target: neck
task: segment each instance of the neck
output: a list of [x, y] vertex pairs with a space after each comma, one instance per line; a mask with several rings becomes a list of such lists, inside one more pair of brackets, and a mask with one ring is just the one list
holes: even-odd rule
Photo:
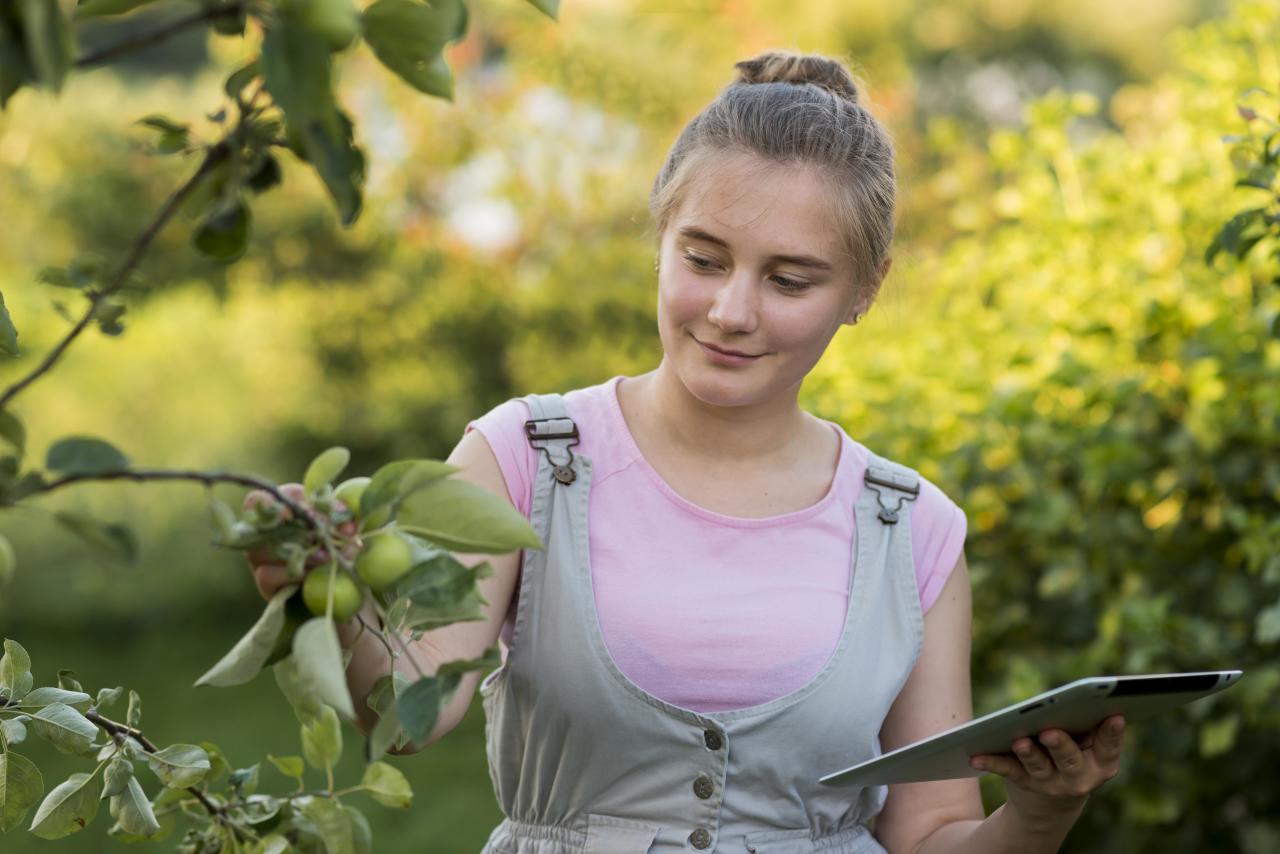
[[626, 411], [630, 424], [641, 426], [646, 435], [683, 454], [727, 464], [791, 459], [810, 434], [812, 420], [798, 405], [798, 386], [767, 400], [729, 407], [710, 404], [694, 396], [664, 360], [655, 370], [622, 382], [627, 388], [626, 399], [632, 404]]

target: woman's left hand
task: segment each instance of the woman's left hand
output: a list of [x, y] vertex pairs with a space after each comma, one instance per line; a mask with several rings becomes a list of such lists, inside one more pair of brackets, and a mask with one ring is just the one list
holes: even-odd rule
[[1026, 737], [1014, 740], [1011, 753], [977, 755], [971, 758], [972, 767], [998, 774], [1006, 779], [1009, 804], [1027, 816], [1036, 816], [1078, 810], [1088, 795], [1118, 773], [1125, 723], [1122, 715], [1114, 715], [1105, 719], [1077, 743], [1065, 730], [1047, 729], [1039, 733], [1038, 740]]

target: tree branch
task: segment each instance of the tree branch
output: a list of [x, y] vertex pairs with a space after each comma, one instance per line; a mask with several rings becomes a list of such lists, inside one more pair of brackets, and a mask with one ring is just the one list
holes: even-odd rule
[[[94, 709], [90, 709], [85, 715], [87, 719], [113, 736], [132, 738], [149, 754], [159, 753], [159, 748], [139, 730], [104, 717]], [[215, 803], [202, 791], [194, 787], [187, 787], [186, 790], [196, 798], [210, 815], [226, 824], [243, 839], [248, 840], [247, 836], [238, 825], [226, 818], [226, 810]]]
[[232, 483], [260, 489], [270, 494], [293, 513], [293, 519], [300, 519], [314, 530], [319, 531], [319, 525], [308, 511], [282, 493], [273, 483], [254, 476], [215, 471], [147, 469], [121, 469], [92, 473], [67, 475], [50, 482], [31, 494], [43, 494], [74, 483], [93, 481], [128, 480], [138, 481], [177, 480], [191, 480], [203, 482], [207, 487], [219, 482]]
[[204, 10], [171, 22], [153, 32], [140, 35], [117, 44], [102, 48], [77, 59], [73, 66], [78, 69], [89, 68], [103, 63], [120, 55], [156, 44], [185, 29], [226, 17], [235, 17], [245, 10], [244, 4], [238, 3], [227, 7]]
[[70, 344], [92, 320], [101, 301], [120, 288], [160, 230], [168, 223], [184, 200], [220, 162], [229, 156], [231, 149], [228, 139], [224, 139], [210, 148], [200, 166], [188, 181], [173, 193], [146, 231], [137, 239], [108, 286], [100, 291], [93, 292], [90, 296], [91, 303], [84, 316], [47, 355], [42, 363], [29, 374], [8, 388], [0, 397], [0, 409], [6, 408], [15, 396], [53, 366]]

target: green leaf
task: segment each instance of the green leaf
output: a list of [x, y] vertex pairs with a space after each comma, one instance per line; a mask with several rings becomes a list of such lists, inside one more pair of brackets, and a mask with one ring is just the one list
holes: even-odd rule
[[0, 109], [4, 108], [11, 97], [23, 84], [34, 82], [35, 74], [19, 32], [19, 21], [4, 14], [0, 14]]
[[190, 793], [185, 790], [164, 788], [151, 802], [152, 811], [159, 823], [159, 830], [149, 835], [141, 835], [130, 833], [118, 821], [107, 831], [111, 836], [125, 842], [139, 842], [143, 841], [160, 842], [170, 835], [177, 825], [179, 816], [183, 813], [175, 807], [182, 799], [190, 797]]
[[350, 459], [350, 453], [347, 448], [340, 446], [335, 446], [327, 449], [315, 457], [308, 466], [304, 475], [303, 485], [306, 492], [313, 495], [318, 492], [323, 486], [331, 484], [336, 477], [345, 469]]
[[134, 775], [133, 763], [121, 752], [116, 752], [108, 762], [104, 771], [104, 786], [102, 796], [107, 797], [118, 795], [126, 791], [130, 781]]
[[423, 93], [452, 98], [451, 76], [445, 66], [448, 83], [447, 90], [443, 86], [438, 64], [444, 64], [441, 52], [446, 43], [457, 38], [466, 26], [466, 8], [459, 0], [439, 0], [429, 6], [412, 0], [378, 0], [365, 10], [363, 17], [364, 37], [379, 60], [389, 69], [415, 88]]
[[385, 806], [404, 808], [410, 805], [413, 793], [408, 780], [400, 770], [384, 762], [374, 762], [366, 767], [360, 785], [377, 801]]
[[268, 754], [267, 758], [283, 775], [297, 780], [302, 787], [303, 783], [305, 770], [303, 758], [298, 756], [287, 756], [279, 757]]
[[224, 85], [224, 90], [229, 98], [235, 98], [252, 80], [261, 75], [261, 67], [259, 59], [255, 59], [233, 72], [227, 79]]
[[194, 232], [193, 242], [198, 250], [211, 259], [228, 264], [240, 258], [247, 249], [252, 217], [251, 210], [241, 195], [237, 194], [229, 198], [219, 200], [205, 215]]
[[[82, 686], [76, 678], [75, 671], [67, 669], [61, 669], [57, 671], [58, 683], [58, 688], [69, 691], [84, 693]], [[85, 709], [80, 710], [85, 712]]]
[[360, 517], [366, 520], [383, 507], [394, 506], [407, 495], [435, 480], [444, 478], [460, 469], [454, 466], [434, 460], [420, 459], [410, 459], [389, 463], [381, 467], [375, 472], [360, 498]]
[[322, 714], [322, 705], [308, 686], [299, 672], [294, 656], [290, 655], [273, 665], [273, 674], [279, 688], [286, 698], [300, 723], [307, 723], [316, 719]]
[[554, 20], [557, 19], [558, 14], [559, 0], [528, 0], [533, 6]]
[[125, 792], [110, 797], [109, 811], [124, 831], [131, 834], [145, 837], [154, 835], [161, 829], [149, 801], [137, 778], [130, 776]]
[[336, 765], [341, 755], [343, 743], [341, 728], [336, 712], [331, 706], [325, 705], [321, 715], [317, 720], [303, 725], [301, 732], [303, 754], [308, 764], [319, 770], [326, 770]]
[[139, 694], [135, 690], [130, 690], [126, 715], [126, 720], [127, 726], [137, 729], [140, 725], [142, 709], [142, 702]]
[[231, 768], [222, 751], [217, 745], [209, 741], [201, 741], [200, 746], [210, 758], [211, 769], [205, 781], [207, 786], [214, 784], [224, 776], [230, 774]]
[[47, 452], [45, 468], [66, 474], [80, 474], [89, 475], [114, 470], [126, 469], [130, 466], [128, 458], [110, 443], [97, 438], [82, 436], [74, 436], [64, 438], [54, 443]]
[[400, 504], [397, 521], [404, 530], [423, 536], [442, 547], [455, 552], [500, 554], [523, 548], [544, 548], [541, 540], [524, 516], [507, 501], [488, 491], [465, 480], [450, 478], [433, 481], [405, 497]]
[[24, 42], [36, 79], [45, 87], [55, 92], [60, 92], [67, 73], [73, 65], [76, 49], [74, 36], [57, 0], [18, 0], [18, 13], [23, 25]]
[[328, 854], [355, 854], [350, 820], [337, 799], [325, 797], [313, 797], [303, 805], [302, 812], [316, 827], [325, 844]]
[[249, 174], [245, 184], [255, 193], [260, 194], [280, 184], [283, 178], [283, 174], [278, 159], [269, 153], [263, 152], [257, 165]]
[[322, 703], [333, 707], [342, 718], [349, 720], [355, 716], [350, 694], [346, 685], [342, 652], [333, 621], [325, 617], [315, 617], [302, 625], [295, 634], [293, 645], [293, 658], [296, 664], [297, 672], [304, 689]]
[[121, 685], [114, 688], [104, 688], [99, 690], [96, 698], [95, 705], [100, 709], [109, 707], [115, 703], [123, 694], [124, 689]]
[[234, 770], [231, 775], [229, 781], [232, 786], [240, 796], [250, 795], [256, 791], [258, 784], [260, 763], [256, 763], [251, 766]]
[[157, 0], [82, 0], [76, 8], [73, 15], [76, 19], [118, 15], [122, 15], [132, 11], [137, 8], [157, 2]]
[[285, 609], [287, 601], [297, 589], [297, 585], [289, 585], [277, 591], [269, 601], [260, 617], [250, 629], [233, 647], [226, 655], [195, 682], [195, 686], [210, 685], [222, 687], [237, 685], [249, 681], [264, 667], [273, 650], [285, 624]]
[[23, 820], [27, 811], [39, 801], [44, 789], [43, 781], [37, 766], [25, 757], [11, 752], [0, 753], [0, 832], [7, 832], [17, 827]]
[[353, 125], [337, 106], [332, 92], [331, 63], [328, 46], [305, 26], [285, 13], [267, 31], [263, 39], [261, 60], [267, 90], [285, 113], [290, 133], [296, 137], [305, 159], [314, 166], [338, 207], [343, 225], [349, 225], [357, 218], [362, 204], [361, 195], [365, 166], [364, 156], [353, 144]]
[[415, 564], [405, 576], [382, 594], [387, 599], [408, 601], [408, 607], [400, 614], [396, 629], [434, 628], [452, 623], [482, 619], [484, 602], [475, 583], [482, 575], [462, 564], [447, 552], [440, 552], [428, 560]]
[[0, 437], [7, 441], [21, 456], [25, 451], [26, 434], [24, 425], [18, 417], [6, 410], [0, 410]]
[[51, 840], [61, 838], [84, 828], [97, 813], [103, 783], [98, 776], [80, 772], [73, 774], [65, 781], [50, 791], [38, 807], [29, 830], [38, 837]]
[[409, 686], [397, 699], [396, 708], [400, 724], [409, 738], [416, 742], [420, 742], [426, 739], [437, 721], [447, 678], [430, 676], [418, 680]]
[[0, 352], [13, 356], [20, 355], [18, 343], [18, 332], [12, 321], [7, 307], [4, 302], [3, 295], [0, 293]]
[[31, 660], [25, 649], [15, 641], [6, 638], [3, 645], [4, 653], [0, 658], [0, 695], [10, 700], [22, 700], [30, 691], [34, 682], [31, 672]]
[[21, 704], [24, 710], [41, 708], [53, 703], [63, 703], [69, 706], [77, 707], [81, 705], [85, 707], [77, 711], [85, 712], [93, 701], [89, 694], [79, 691], [72, 691], [51, 687], [41, 687], [33, 690], [23, 698]]
[[97, 727], [80, 713], [67, 705], [55, 702], [42, 708], [32, 716], [28, 722], [28, 726], [34, 733], [50, 742], [62, 753], [79, 754], [88, 750], [98, 732]]
[[202, 747], [188, 744], [174, 744], [147, 756], [148, 765], [165, 786], [172, 788], [185, 788], [193, 786], [205, 779], [212, 767], [209, 755]]
[[436, 671], [436, 675], [441, 676], [464, 673], [477, 670], [485, 670], [502, 665], [500, 649], [496, 646], [489, 646], [484, 652], [480, 658], [473, 659], [449, 661], [441, 664]]
[[136, 561], [138, 548], [136, 540], [131, 530], [123, 524], [102, 522], [86, 515], [69, 511], [55, 511], [54, 516], [55, 520], [74, 533], [88, 544], [104, 552], [110, 557], [125, 563], [132, 563]]
[[21, 718], [0, 719], [0, 735], [8, 746], [10, 748], [24, 741], [27, 733], [26, 727], [23, 721], [25, 718]]
[[345, 803], [341, 805], [351, 825], [353, 848], [354, 854], [373, 854], [372, 832], [366, 817], [357, 809]]
[[408, 743], [409, 739], [400, 726], [396, 710], [396, 699], [413, 682], [398, 671], [394, 671], [391, 675], [383, 676], [376, 680], [366, 700], [367, 705], [378, 715], [378, 721], [370, 732], [366, 745], [366, 762], [378, 761], [393, 746], [399, 748]]

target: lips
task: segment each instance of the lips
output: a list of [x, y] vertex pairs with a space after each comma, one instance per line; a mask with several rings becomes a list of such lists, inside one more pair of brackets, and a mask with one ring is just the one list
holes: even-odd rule
[[710, 343], [701, 341], [695, 338], [698, 342], [707, 348], [723, 354], [747, 358], [755, 358], [764, 354], [753, 354], [719, 347]]

